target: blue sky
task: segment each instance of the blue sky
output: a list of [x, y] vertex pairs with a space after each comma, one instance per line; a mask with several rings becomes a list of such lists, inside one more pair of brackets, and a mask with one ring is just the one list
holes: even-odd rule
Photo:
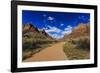
[[63, 38], [64, 35], [66, 34], [70, 34], [75, 27], [80, 23], [84, 23], [85, 24], [89, 22], [90, 22], [90, 14], [88, 13], [79, 13], [65, 12], [54, 12], [40, 11], [33, 11], [23, 10], [22, 13], [22, 24], [24, 25], [28, 23], [30, 23], [37, 27], [39, 29], [44, 29], [48, 34], [54, 38], [58, 39]]

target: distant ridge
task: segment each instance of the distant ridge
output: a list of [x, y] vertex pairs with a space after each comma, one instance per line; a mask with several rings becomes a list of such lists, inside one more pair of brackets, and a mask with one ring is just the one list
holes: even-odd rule
[[[90, 24], [89, 23], [85, 24], [82, 23], [78, 24], [78, 25], [74, 30], [73, 28], [72, 33], [68, 34], [65, 34], [63, 39], [62, 37], [63, 41], [65, 39], [69, 39], [78, 38], [83, 36], [87, 36], [90, 35]], [[32, 24], [28, 24], [30, 23], [23, 25], [23, 30], [22, 30], [24, 35], [24, 33], [27, 33], [29, 32], [36, 33], [39, 35], [39, 34], [46, 37], [47, 38], [53, 39], [54, 41], [54, 38], [49, 35], [44, 29], [39, 29], [35, 26]]]
[[47, 38], [54, 39], [47, 33], [46, 33], [44, 29], [41, 29], [41, 30], [37, 28], [37, 27], [32, 24], [28, 23], [29, 24], [24, 24], [23, 26], [23, 30], [22, 30], [24, 35], [24, 33], [32, 32], [35, 33], [42, 35], [41, 34], [47, 37]]

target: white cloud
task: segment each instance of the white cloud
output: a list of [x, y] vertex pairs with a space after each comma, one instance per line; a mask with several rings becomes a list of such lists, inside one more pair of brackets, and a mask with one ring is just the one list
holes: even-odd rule
[[44, 28], [46, 27], [42, 28], [42, 29], [47, 30], [49, 28]]
[[54, 20], [54, 17], [49, 16], [48, 19], [48, 20], [52, 20], [50, 21]]
[[69, 34], [73, 31], [71, 30], [67, 31], [63, 31], [63, 34]]
[[50, 29], [45, 29], [46, 32], [52, 37], [56, 39], [57, 39], [63, 38], [62, 30], [58, 28], [53, 26], [53, 27], [48, 25], [47, 27]]
[[70, 34], [72, 32], [72, 28], [69, 24], [67, 27], [67, 28], [64, 29], [63, 34]]
[[68, 24], [67, 28], [66, 28], [63, 30], [68, 31], [72, 29], [73, 28], [69, 25]]
[[62, 22], [61, 26], [65, 25], [63, 24]]
[[47, 26], [50, 28], [44, 31], [49, 32], [54, 32], [58, 33], [62, 31], [56, 27]]
[[48, 34], [51, 35], [53, 38], [58, 39], [63, 38], [63, 35], [60, 35], [56, 33], [54, 34]]
[[63, 38], [65, 34], [70, 34], [72, 32], [72, 28], [69, 24], [67, 27], [68, 28], [66, 28], [63, 30], [62, 30], [58, 28], [53, 26], [53, 27], [48, 25], [47, 27], [49, 28], [44, 30], [48, 33], [48, 34], [54, 38], [58, 39]]

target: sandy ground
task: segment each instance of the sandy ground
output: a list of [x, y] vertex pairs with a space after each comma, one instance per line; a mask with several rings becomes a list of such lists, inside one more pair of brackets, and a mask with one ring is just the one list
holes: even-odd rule
[[63, 46], [65, 42], [61, 42], [54, 44], [51, 46], [46, 48], [38, 53], [35, 54], [31, 57], [23, 61], [26, 62], [39, 61], [50, 61], [59, 60], [63, 60], [67, 59], [65, 53], [63, 51]]

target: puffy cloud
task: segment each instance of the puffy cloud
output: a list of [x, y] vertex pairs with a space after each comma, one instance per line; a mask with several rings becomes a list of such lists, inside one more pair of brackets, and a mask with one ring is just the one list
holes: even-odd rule
[[48, 34], [54, 38], [59, 39], [63, 37], [62, 32], [62, 30], [58, 28], [53, 26], [54, 27], [52, 27], [48, 25], [47, 27], [50, 29], [45, 29], [45, 30]]
[[63, 37], [63, 35], [59, 33], [52, 33], [54, 34], [49, 33], [49, 36], [50, 34], [53, 38], [58, 39], [64, 38]]
[[48, 19], [48, 20], [52, 20], [50, 21], [54, 20], [54, 17], [49, 16]]
[[65, 35], [66, 34], [70, 34], [71, 33], [73, 28], [69, 25], [64, 29], [63, 34]]
[[62, 24], [64, 23], [60, 24], [62, 26], [65, 24]]
[[44, 31], [49, 32], [53, 32], [60, 33], [62, 31], [56, 27], [47, 26], [50, 28]]
[[49, 28], [44, 30], [48, 33], [48, 34], [54, 38], [58, 39], [63, 38], [65, 34], [70, 34], [72, 32], [72, 28], [69, 24], [67, 27], [68, 28], [66, 28], [63, 30], [62, 30], [58, 28], [53, 26], [53, 27], [48, 25], [47, 27]]
[[72, 28], [69, 24], [66, 29], [65, 27], [65, 31], [73, 30], [72, 29]]

